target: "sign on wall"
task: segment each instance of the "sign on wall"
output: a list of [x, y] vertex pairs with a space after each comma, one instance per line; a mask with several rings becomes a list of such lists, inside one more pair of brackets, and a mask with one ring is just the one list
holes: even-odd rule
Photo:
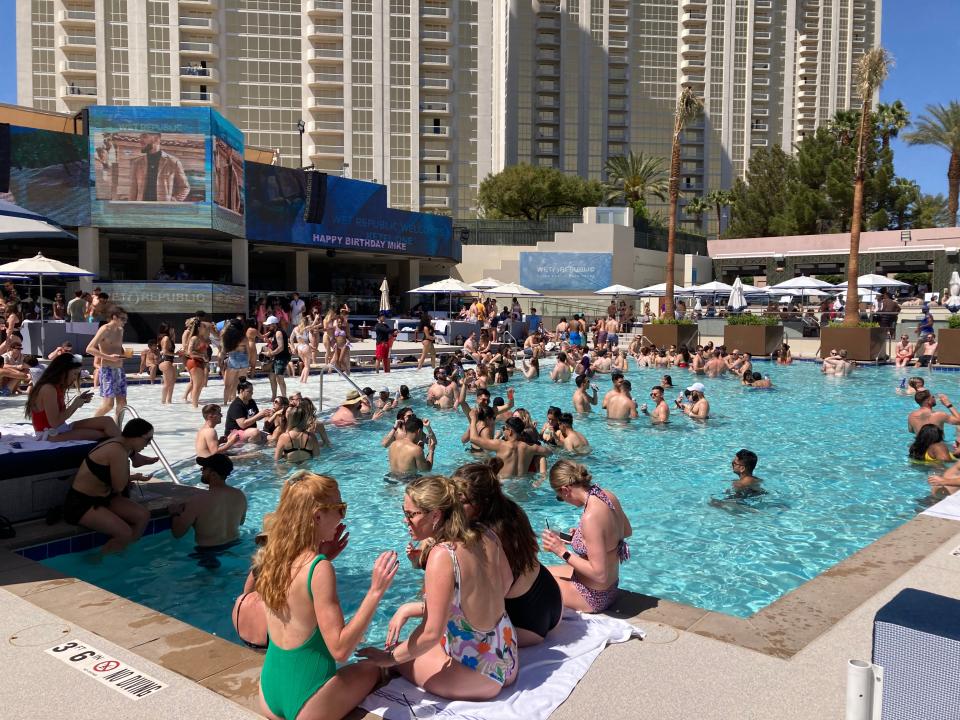
[[610, 285], [612, 281], [612, 253], [556, 253], [520, 252], [520, 284], [539, 291], [547, 290], [564, 291], [594, 291]]

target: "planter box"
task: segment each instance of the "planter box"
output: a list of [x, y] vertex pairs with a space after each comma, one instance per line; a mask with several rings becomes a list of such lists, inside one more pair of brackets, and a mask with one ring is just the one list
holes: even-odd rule
[[849, 360], [868, 361], [876, 361], [877, 357], [886, 351], [886, 329], [882, 328], [844, 327], [822, 327], [821, 332], [821, 355], [828, 354], [830, 349], [845, 349]]
[[735, 348], [759, 357], [768, 356], [778, 349], [783, 341], [784, 329], [782, 325], [767, 326], [763, 325], [724, 325], [724, 343], [728, 351]]
[[669, 348], [672, 344], [678, 348], [685, 346], [691, 349], [695, 347], [698, 335], [698, 328], [696, 324], [688, 325], [664, 324], [645, 324], [642, 328], [642, 335], [657, 347]]
[[937, 333], [938, 350], [937, 351], [937, 363], [960, 365], [960, 329], [941, 328]]

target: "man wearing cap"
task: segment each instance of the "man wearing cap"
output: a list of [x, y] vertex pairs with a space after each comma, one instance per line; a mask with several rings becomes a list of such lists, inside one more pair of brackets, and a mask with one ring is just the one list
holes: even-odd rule
[[511, 417], [506, 420], [503, 432], [503, 439], [489, 439], [480, 435], [475, 426], [471, 425], [470, 432], [470, 442], [483, 450], [492, 451], [504, 462], [498, 474], [500, 478], [518, 477], [529, 473], [532, 459], [539, 456], [547, 456], [552, 453], [548, 447], [540, 445], [529, 445], [521, 440], [524, 430], [523, 421], [516, 417]]
[[678, 399], [676, 403], [679, 410], [692, 419], [704, 420], [708, 418], [710, 408], [709, 403], [705, 397], [705, 388], [704, 384], [697, 382], [688, 387], [684, 393], [689, 399], [690, 403], [683, 403]]
[[390, 351], [393, 341], [396, 336], [396, 332], [389, 327], [386, 322], [387, 318], [383, 311], [378, 314], [377, 322], [373, 328], [376, 340], [375, 359], [374, 368], [377, 373], [382, 364], [385, 373], [390, 373]]
[[362, 395], [356, 390], [350, 390], [347, 395], [345, 400], [330, 418], [330, 423], [338, 427], [343, 427], [357, 424], [361, 411]]
[[[434, 457], [437, 441], [429, 420], [423, 420], [412, 415], [404, 421], [403, 434], [396, 437], [395, 441], [389, 445], [388, 456], [391, 473], [396, 476], [410, 476], [422, 471], [430, 471], [433, 467]], [[427, 446], [426, 452], [423, 445]]]
[[198, 457], [197, 462], [201, 467], [201, 481], [209, 487], [208, 492], [194, 494], [187, 502], [169, 506], [169, 511], [172, 518], [171, 532], [176, 539], [182, 537], [193, 527], [195, 534], [195, 543], [198, 549], [216, 549], [226, 544], [235, 542], [239, 537], [239, 528], [244, 522], [248, 503], [243, 492], [226, 484], [226, 479], [233, 470], [233, 464], [229, 457], [220, 452], [206, 457]]

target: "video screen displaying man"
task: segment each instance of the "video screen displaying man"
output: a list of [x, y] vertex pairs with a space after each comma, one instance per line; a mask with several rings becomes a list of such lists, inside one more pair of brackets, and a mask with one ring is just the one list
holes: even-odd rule
[[228, 210], [243, 215], [243, 159], [240, 151], [230, 146], [221, 137], [215, 137], [214, 142], [214, 203]]
[[138, 201], [182, 202], [187, 200], [190, 193], [190, 185], [182, 164], [179, 158], [161, 149], [161, 132], [141, 132], [139, 136], [142, 156], [131, 160], [129, 200]]
[[202, 203], [207, 196], [206, 179], [207, 173], [206, 136], [198, 133], [163, 132], [148, 128], [144, 130], [120, 129], [93, 132], [92, 150], [96, 199], [113, 203], [131, 202], [144, 203]]

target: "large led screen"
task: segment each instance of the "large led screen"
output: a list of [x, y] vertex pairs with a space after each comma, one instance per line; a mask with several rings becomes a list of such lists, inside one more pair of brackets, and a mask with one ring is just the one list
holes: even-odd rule
[[520, 284], [536, 290], [573, 291], [593, 291], [610, 285], [612, 276], [612, 253], [543, 252], [521, 252], [519, 256], [520, 264]]
[[308, 223], [304, 218], [306, 174], [299, 170], [256, 163], [246, 163], [246, 233], [249, 241], [287, 244], [330, 249], [429, 257], [460, 260], [461, 252], [459, 241], [453, 239], [451, 218], [430, 214], [388, 208], [386, 188], [382, 185], [326, 175], [326, 192], [319, 223]]
[[209, 108], [111, 107], [93, 106], [88, 111], [89, 150], [91, 162], [91, 215], [93, 224], [108, 227], [147, 228], [213, 228], [242, 235], [243, 140], [240, 132]]
[[61, 225], [68, 226], [90, 225], [89, 198], [89, 166], [87, 155], [86, 140], [83, 136], [12, 125], [10, 129], [11, 155], [10, 183], [9, 192], [3, 195], [3, 199], [44, 216]]

